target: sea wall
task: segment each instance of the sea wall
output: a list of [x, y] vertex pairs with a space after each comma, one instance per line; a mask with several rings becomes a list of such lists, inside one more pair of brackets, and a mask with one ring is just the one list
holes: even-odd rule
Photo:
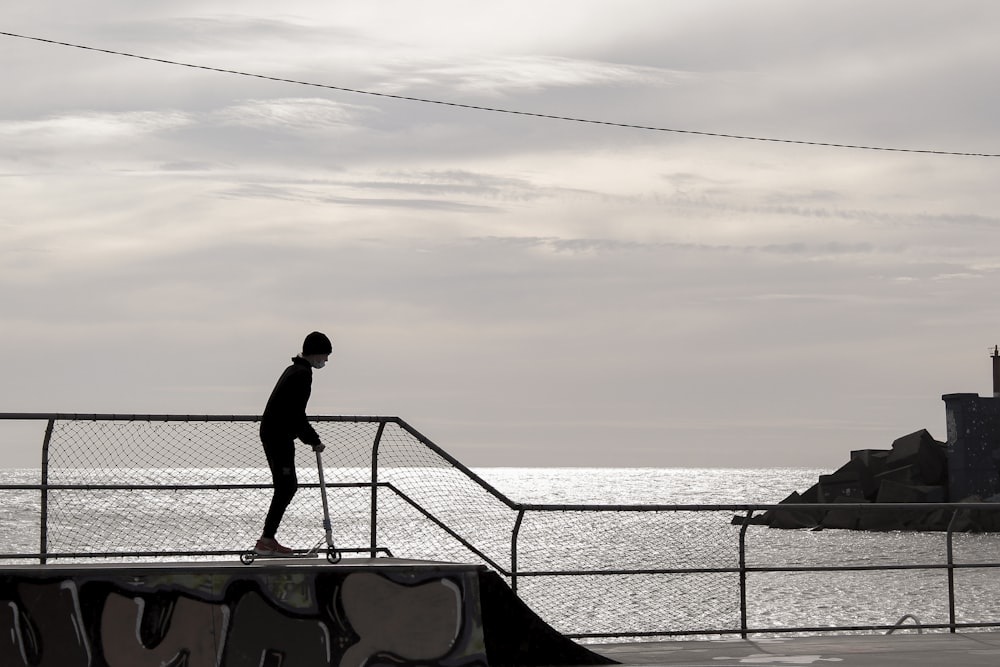
[[[946, 394], [942, 398], [946, 405], [947, 442], [936, 441], [925, 428], [897, 438], [888, 449], [852, 450], [848, 462], [832, 473], [820, 476], [818, 482], [802, 493], [792, 492], [781, 504], [839, 503], [857, 505], [891, 503], [1000, 502], [1000, 398], [987, 398], [972, 394]], [[818, 509], [773, 510], [752, 518], [749, 522], [779, 528], [832, 528], [870, 530], [947, 530], [950, 524], [954, 530], [1000, 532], [1000, 512], [965, 512], [952, 524], [953, 513], [943, 510], [928, 511], [859, 509], [845, 507], [841, 510]], [[734, 523], [743, 521], [743, 517], [734, 517]]]

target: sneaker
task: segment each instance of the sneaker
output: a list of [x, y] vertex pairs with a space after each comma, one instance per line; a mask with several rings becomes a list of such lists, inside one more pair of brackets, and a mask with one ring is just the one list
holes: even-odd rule
[[254, 549], [254, 553], [261, 556], [265, 556], [288, 555], [293, 553], [293, 550], [280, 544], [274, 538], [260, 538], [257, 542]]

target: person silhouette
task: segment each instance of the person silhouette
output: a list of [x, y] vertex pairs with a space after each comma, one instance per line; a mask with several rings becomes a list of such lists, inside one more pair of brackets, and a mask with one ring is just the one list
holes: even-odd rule
[[292, 554], [293, 550], [276, 541], [276, 534], [285, 512], [298, 488], [295, 464], [295, 438], [310, 446], [315, 451], [323, 451], [324, 447], [317, 433], [308, 420], [306, 409], [311, 393], [313, 369], [323, 369], [332, 351], [332, 343], [325, 334], [315, 331], [308, 334], [303, 341], [302, 350], [280, 376], [270, 395], [261, 418], [259, 434], [273, 479], [273, 494], [264, 522], [262, 533], [253, 550], [258, 555], [267, 556]]

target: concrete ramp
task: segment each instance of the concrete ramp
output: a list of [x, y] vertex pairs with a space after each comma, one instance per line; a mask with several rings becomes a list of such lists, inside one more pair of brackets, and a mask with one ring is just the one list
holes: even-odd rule
[[292, 667], [367, 667], [377, 665], [433, 667], [501, 667], [507, 665], [585, 665], [611, 663], [565, 638], [532, 613], [499, 577], [482, 566], [389, 559], [353, 559], [331, 565], [317, 559], [274, 559], [245, 564], [226, 562], [49, 564], [0, 567], [0, 667]]
[[482, 620], [485, 634], [486, 651], [490, 667], [508, 667], [519, 666], [530, 667], [546, 665], [594, 665], [617, 664], [614, 660], [597, 654], [559, 633], [536, 614], [518, 597], [498, 574], [485, 569], [479, 575]]

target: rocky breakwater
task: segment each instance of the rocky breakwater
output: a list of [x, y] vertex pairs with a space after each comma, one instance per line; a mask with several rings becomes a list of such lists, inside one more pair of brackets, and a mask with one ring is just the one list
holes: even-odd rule
[[[836, 471], [819, 477], [818, 482], [802, 493], [793, 492], [779, 504], [854, 504], [976, 502], [1000, 500], [995, 497], [986, 499], [973, 495], [963, 498], [952, 498], [949, 489], [948, 447], [931, 436], [927, 430], [920, 430], [896, 439], [889, 450], [870, 449], [853, 451], [848, 462]], [[825, 528], [882, 531], [934, 531], [947, 530], [955, 512], [945, 509], [859, 509], [846, 507], [842, 509], [808, 509], [770, 510], [751, 518], [750, 523], [788, 529], [820, 529]], [[1000, 513], [970, 511], [958, 513], [952, 528], [961, 531], [1000, 531]], [[736, 515], [732, 523], [741, 525], [746, 518]]]

